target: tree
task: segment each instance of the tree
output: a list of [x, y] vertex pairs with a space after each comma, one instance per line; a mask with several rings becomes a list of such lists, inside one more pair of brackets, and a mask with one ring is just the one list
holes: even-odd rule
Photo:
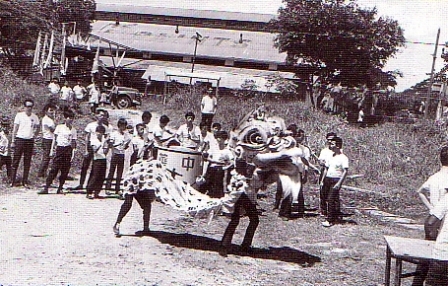
[[84, 36], [90, 32], [90, 23], [94, 20], [94, 16], [96, 5], [94, 0], [0, 0], [0, 47], [2, 48], [3, 54], [9, 57], [14, 56], [23, 56], [27, 50], [34, 48], [38, 35], [39, 31], [49, 32], [54, 31], [60, 36], [62, 29], [62, 23], [67, 22], [76, 22], [76, 32]]
[[361, 8], [354, 0], [347, 1], [341, 0], [284, 0], [285, 6], [279, 9], [277, 18], [271, 21], [272, 28], [278, 34], [275, 40], [275, 44], [281, 52], [287, 52], [287, 61], [292, 64], [305, 63], [315, 68], [315, 73], [330, 82], [341, 82], [345, 85], [352, 86], [364, 83], [371, 87], [375, 85], [383, 79], [387, 79], [388, 83], [396, 84], [395, 79], [398, 74], [394, 72], [386, 72], [382, 71], [388, 59], [396, 53], [399, 47], [403, 46], [405, 40], [403, 32], [397, 21], [388, 18], [378, 17], [376, 8], [368, 9]]

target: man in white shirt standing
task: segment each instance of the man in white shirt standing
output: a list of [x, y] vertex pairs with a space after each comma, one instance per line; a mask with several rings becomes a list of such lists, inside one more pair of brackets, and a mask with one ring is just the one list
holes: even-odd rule
[[217, 108], [217, 99], [213, 92], [213, 88], [209, 87], [207, 90], [207, 94], [202, 98], [201, 105], [201, 111], [202, 115], [201, 122], [205, 123], [209, 132], [211, 131], [211, 126], [213, 122], [213, 118], [216, 112]]
[[326, 168], [323, 175], [323, 180], [319, 181], [322, 188], [323, 200], [325, 201], [326, 209], [326, 220], [321, 224], [325, 227], [330, 227], [336, 223], [340, 215], [340, 190], [345, 179], [346, 178], [349, 166], [349, 161], [346, 155], [341, 152], [343, 140], [339, 137], [335, 137], [330, 143], [330, 149], [334, 152], [333, 156], [328, 158], [328, 160], [325, 164]]
[[72, 106], [73, 98], [74, 93], [72, 89], [69, 85], [67, 81], [65, 81], [64, 85], [61, 89], [60, 94], [60, 106], [62, 109], [63, 110]]
[[18, 167], [23, 154], [23, 169], [22, 184], [25, 188], [29, 188], [28, 178], [34, 145], [34, 139], [37, 135], [39, 130], [39, 119], [32, 111], [35, 102], [31, 99], [26, 99], [24, 102], [25, 111], [17, 113], [14, 120], [14, 125], [12, 135], [11, 147], [14, 151], [11, 179], [11, 187], [14, 186]]
[[77, 83], [73, 88], [74, 96], [74, 100], [75, 108], [79, 113], [80, 103], [80, 102], [84, 100], [87, 94], [87, 89], [82, 85], [81, 81], [77, 81]]
[[44, 108], [45, 114], [41, 122], [42, 140], [41, 144], [42, 148], [42, 160], [40, 168], [38, 173], [38, 177], [42, 178], [46, 177], [48, 167], [50, 160], [50, 156], [51, 148], [54, 136], [55, 125], [54, 118], [56, 107], [52, 104], [47, 104]]
[[56, 78], [55, 78], [49, 83], [48, 87], [49, 93], [50, 91], [50, 96], [53, 98], [58, 98], [60, 91], [60, 87]]
[[[434, 219], [432, 212], [448, 191], [448, 179], [447, 181], [448, 173], [448, 146], [441, 147], [440, 155], [441, 169], [436, 173], [429, 177], [427, 181], [421, 185], [417, 192], [421, 200], [428, 209], [430, 213], [425, 222], [425, 240], [436, 240], [441, 223], [441, 219]], [[416, 272], [420, 273], [413, 278], [412, 286], [422, 286], [427, 275], [429, 267], [429, 263], [418, 264]], [[437, 231], [430, 231], [435, 230]]]

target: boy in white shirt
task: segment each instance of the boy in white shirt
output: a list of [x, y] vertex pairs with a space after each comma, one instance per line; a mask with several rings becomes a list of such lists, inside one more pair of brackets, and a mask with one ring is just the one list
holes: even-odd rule
[[180, 146], [195, 150], [199, 147], [199, 144], [201, 140], [201, 132], [198, 126], [193, 123], [195, 118], [194, 112], [186, 112], [185, 117], [186, 123], [179, 127], [176, 133], [176, 139], [180, 142]]
[[213, 92], [213, 88], [209, 87], [207, 90], [207, 94], [203, 96], [201, 103], [201, 111], [202, 115], [201, 122], [205, 123], [209, 132], [211, 131], [211, 127], [213, 120], [213, 118], [216, 112], [217, 108], [217, 99]]
[[109, 172], [106, 181], [106, 190], [111, 190], [112, 180], [116, 170], [116, 174], [115, 193], [119, 195], [120, 189], [120, 185], [123, 173], [124, 168], [125, 156], [125, 150], [127, 150], [131, 142], [131, 137], [126, 130], [127, 122], [125, 118], [120, 118], [117, 124], [118, 130], [112, 132], [109, 139], [109, 146], [112, 150], [112, 154], [110, 162]]
[[149, 158], [144, 155], [148, 156], [149, 154], [149, 149], [153, 146], [153, 142], [149, 141], [147, 137], [145, 137], [145, 124], [141, 123], [140, 123], [136, 125], [137, 134], [133, 137], [131, 143], [132, 141], [133, 152], [130, 159], [130, 166], [134, 165], [139, 159], [147, 159]]
[[343, 142], [340, 137], [335, 137], [330, 143], [330, 149], [334, 152], [333, 156], [328, 158], [325, 164], [326, 168], [323, 175], [323, 179], [320, 183], [322, 190], [323, 197], [321, 198], [326, 206], [326, 215], [327, 219], [321, 224], [325, 227], [330, 227], [336, 223], [340, 215], [340, 189], [347, 175], [349, 165], [349, 161], [346, 155], [341, 152]]
[[106, 129], [104, 125], [97, 125], [95, 135], [91, 138], [90, 142], [93, 152], [93, 162], [92, 167], [87, 185], [87, 198], [90, 199], [99, 198], [99, 194], [102, 188], [105, 178], [107, 165], [107, 161], [106, 156], [109, 150], [109, 146], [105, 136]]
[[205, 159], [208, 163], [208, 167], [205, 176], [205, 186], [203, 189], [201, 185], [201, 191], [208, 191], [208, 195], [213, 198], [220, 198], [224, 196], [224, 192], [227, 188], [228, 169], [232, 166], [232, 162], [234, 161], [234, 155], [229, 149], [225, 148], [225, 143], [229, 136], [226, 131], [217, 131], [216, 138], [218, 145], [213, 148], [209, 150], [209, 155]]
[[7, 175], [8, 181], [9, 181], [11, 177], [12, 167], [12, 160], [10, 152], [10, 141], [9, 139], [10, 121], [9, 117], [5, 116], [1, 118], [0, 127], [0, 170], [5, 164], [6, 168]]
[[54, 131], [54, 137], [51, 149], [51, 154], [55, 148], [56, 150], [52, 165], [52, 166], [48, 175], [46, 178], [46, 182], [43, 190], [37, 193], [40, 194], [48, 194], [48, 190], [51, 184], [60, 171], [59, 181], [59, 185], [57, 190], [57, 194], [62, 194], [62, 190], [69, 173], [74, 155], [74, 150], [76, 149], [77, 131], [73, 126], [74, 112], [70, 110], [65, 110], [63, 113], [65, 123], [57, 125]]
[[44, 108], [45, 114], [41, 121], [41, 125], [42, 139], [41, 143], [42, 151], [42, 160], [40, 168], [39, 167], [38, 177], [42, 178], [46, 178], [48, 167], [50, 161], [50, 157], [51, 147], [53, 142], [54, 136], [54, 131], [56, 126], [54, 120], [56, 108], [53, 104], [47, 104]]
[[159, 120], [159, 124], [155, 126], [154, 127], [153, 131], [155, 143], [156, 146], [165, 146], [168, 141], [172, 139], [174, 135], [171, 131], [166, 128], [170, 120], [168, 116], [164, 115], [162, 115]]

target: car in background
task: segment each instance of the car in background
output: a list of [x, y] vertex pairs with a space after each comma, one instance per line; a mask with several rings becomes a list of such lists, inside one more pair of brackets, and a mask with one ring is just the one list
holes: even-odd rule
[[106, 97], [107, 103], [115, 105], [119, 109], [125, 109], [140, 106], [142, 101], [142, 93], [140, 93], [138, 89], [128, 87], [120, 86], [115, 86], [114, 88], [105, 92], [107, 93]]

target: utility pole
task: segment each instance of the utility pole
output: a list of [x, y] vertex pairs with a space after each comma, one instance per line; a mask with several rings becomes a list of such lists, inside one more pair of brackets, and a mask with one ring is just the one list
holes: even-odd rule
[[430, 101], [432, 91], [432, 87], [434, 80], [434, 74], [435, 64], [437, 57], [437, 52], [439, 39], [440, 33], [440, 27], [438, 30], [435, 46], [433, 57], [433, 61], [430, 76], [430, 81], [427, 93], [427, 96], [425, 105], [424, 118], [427, 119], [428, 117]]
[[194, 52], [192, 60], [192, 66], [191, 70], [192, 74], [194, 72], [195, 58], [196, 58], [197, 48], [198, 42], [201, 42], [202, 35], [199, 33], [197, 31], [195, 37], [194, 35], [195, 41], [195, 45]]

